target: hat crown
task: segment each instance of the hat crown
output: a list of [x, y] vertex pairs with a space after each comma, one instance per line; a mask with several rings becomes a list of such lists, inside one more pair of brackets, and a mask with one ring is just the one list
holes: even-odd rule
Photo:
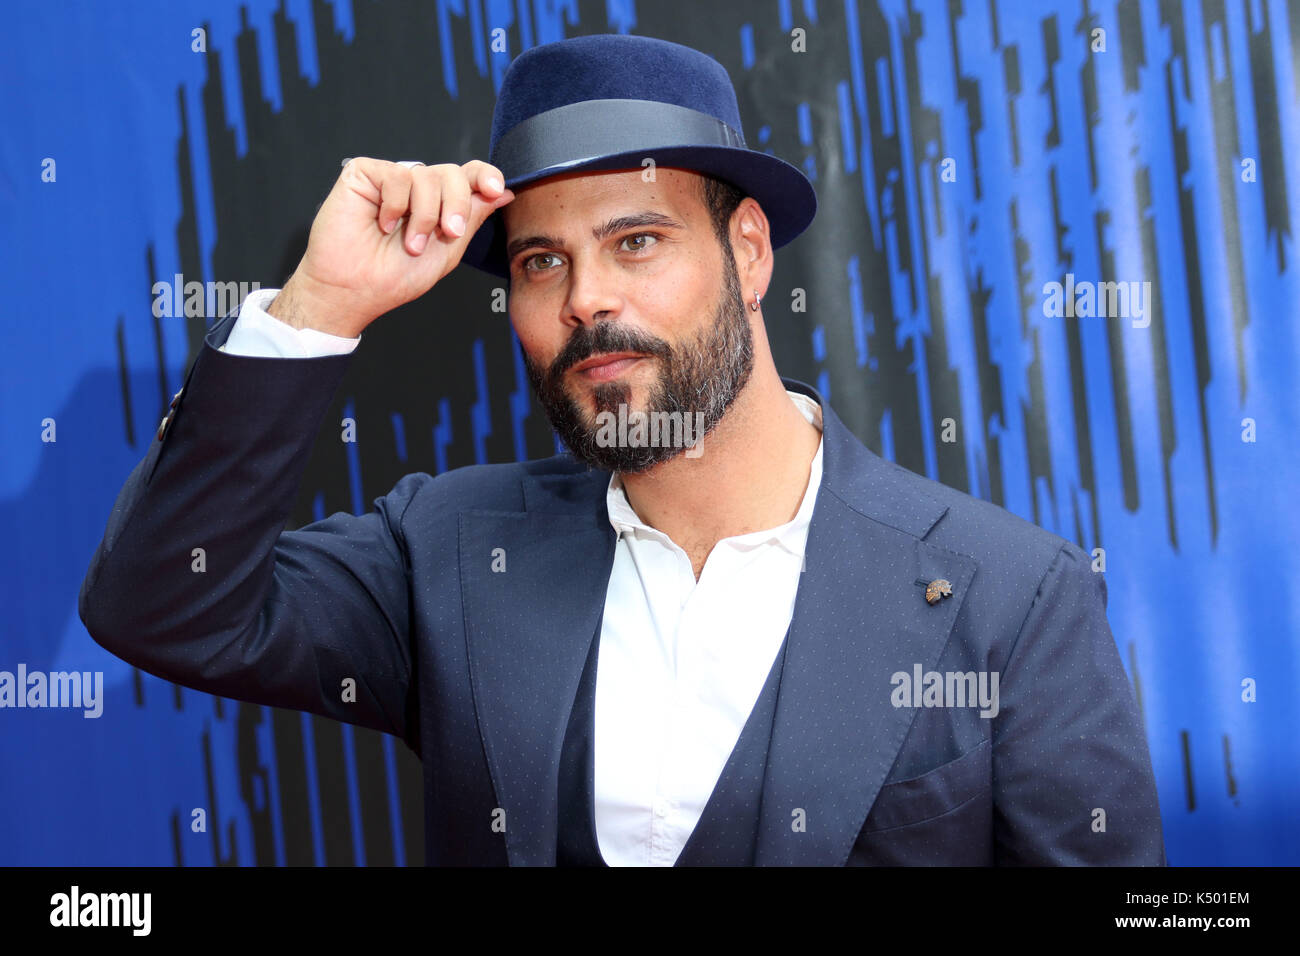
[[[711, 56], [685, 46], [649, 37], [608, 34], [578, 37], [538, 46], [520, 54], [506, 71], [493, 113], [489, 162], [501, 170], [507, 187], [516, 190], [552, 176], [574, 172], [642, 169], [648, 164], [685, 169], [730, 182], [759, 203], [771, 223], [772, 248], [779, 248], [804, 231], [816, 212], [816, 195], [807, 175], [770, 152], [750, 149], [744, 139], [735, 92], [726, 69]], [[501, 210], [488, 217], [469, 242], [462, 261], [502, 278], [510, 275]]]
[[671, 104], [709, 114], [743, 135], [736, 96], [725, 67], [705, 53], [671, 42], [649, 37], [616, 34], [577, 37], [537, 46], [517, 56], [504, 75], [493, 118], [489, 151], [494, 151], [502, 136], [523, 121], [549, 110], [591, 100], [649, 100]]

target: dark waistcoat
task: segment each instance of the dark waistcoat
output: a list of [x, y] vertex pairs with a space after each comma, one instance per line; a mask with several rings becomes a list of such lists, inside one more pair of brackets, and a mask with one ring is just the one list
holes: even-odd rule
[[[760, 815], [762, 787], [788, 637], [787, 632], [757, 701], [689, 839], [675, 862], [675, 866], [753, 866]], [[559, 775], [557, 866], [606, 866], [597, 842], [594, 812], [594, 721], [597, 660], [600, 637], [598, 632], [591, 644], [563, 742]]]

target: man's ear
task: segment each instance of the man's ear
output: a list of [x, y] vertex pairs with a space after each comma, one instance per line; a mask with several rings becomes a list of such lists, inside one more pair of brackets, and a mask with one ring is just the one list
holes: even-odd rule
[[765, 293], [773, 268], [773, 254], [769, 222], [759, 203], [751, 197], [745, 197], [737, 207], [732, 216], [732, 242], [738, 259], [738, 274], [748, 296], [751, 289]]

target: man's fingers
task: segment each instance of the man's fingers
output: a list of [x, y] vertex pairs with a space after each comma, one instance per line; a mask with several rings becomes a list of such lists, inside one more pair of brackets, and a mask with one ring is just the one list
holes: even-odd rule
[[493, 212], [506, 205], [516, 197], [512, 190], [506, 189], [500, 195], [493, 199], [486, 199], [478, 193], [473, 194], [470, 221], [470, 232], [476, 232]]
[[398, 230], [404, 217], [409, 221], [401, 239], [405, 251], [412, 256], [422, 255], [433, 235], [451, 243], [472, 235], [492, 213], [514, 199], [514, 192], [505, 188], [503, 175], [497, 167], [480, 160], [473, 160], [462, 165], [446, 164], [431, 166], [409, 162], [391, 162], [358, 156], [345, 163], [341, 174], [352, 186], [372, 195], [378, 204], [377, 223], [384, 235]]
[[490, 200], [499, 196], [505, 189], [504, 176], [498, 168], [480, 160], [471, 160], [461, 167], [472, 190], [481, 194], [485, 199]]
[[448, 168], [442, 180], [441, 210], [438, 222], [444, 237], [453, 241], [465, 234], [470, 214], [470, 184], [460, 167], [453, 166]]
[[380, 185], [381, 199], [378, 220], [381, 230], [386, 234], [391, 233], [409, 209], [412, 181], [411, 170], [401, 167], [393, 167], [386, 175]]
[[409, 218], [405, 239], [405, 247], [410, 254], [415, 255], [422, 253], [430, 236], [438, 222], [444, 183], [443, 167], [422, 167], [412, 171], [412, 182]]

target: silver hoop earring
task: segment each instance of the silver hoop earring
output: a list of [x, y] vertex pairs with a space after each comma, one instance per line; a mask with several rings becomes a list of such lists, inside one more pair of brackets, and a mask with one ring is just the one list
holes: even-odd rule
[[754, 302], [750, 305], [751, 311], [758, 311], [760, 305], [761, 299], [756, 289], [755, 292], [755, 298]]

